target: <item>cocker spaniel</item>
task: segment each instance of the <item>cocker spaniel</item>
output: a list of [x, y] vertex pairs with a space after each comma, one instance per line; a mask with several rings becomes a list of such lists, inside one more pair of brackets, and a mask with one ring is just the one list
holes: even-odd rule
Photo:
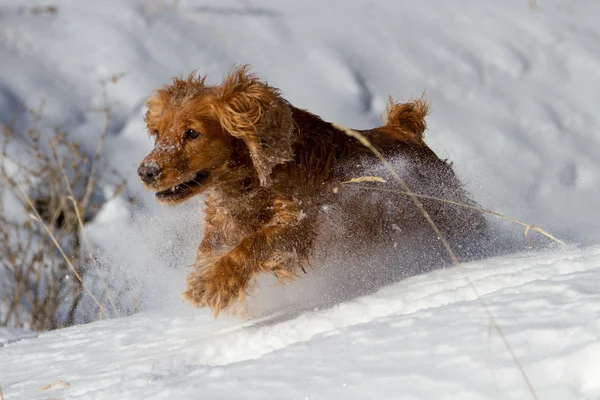
[[[425, 234], [436, 238], [426, 220], [410, 199], [389, 176], [378, 179], [358, 179], [359, 184], [340, 185], [381, 164], [372, 152], [356, 139], [310, 112], [295, 107], [283, 98], [279, 90], [261, 81], [244, 67], [238, 67], [217, 86], [206, 85], [204, 77], [192, 73], [187, 79], [174, 78], [172, 84], [161, 87], [148, 98], [145, 120], [149, 132], [155, 141], [154, 149], [141, 163], [138, 173], [144, 184], [156, 193], [156, 199], [162, 203], [177, 204], [197, 195], [204, 194], [206, 203], [204, 233], [193, 269], [188, 278], [184, 298], [199, 307], [210, 307], [215, 315], [245, 297], [252, 281], [260, 273], [272, 274], [281, 282], [291, 281], [309, 266], [328, 213], [334, 208], [344, 229], [343, 237], [333, 238], [351, 251], [363, 251], [383, 243], [398, 244], [398, 238]], [[385, 124], [376, 128], [358, 131], [386, 158], [398, 160], [398, 172], [415, 193], [473, 205], [448, 162], [440, 159], [424, 142], [425, 120], [429, 105], [422, 99], [403, 103], [389, 102], [385, 115]], [[451, 243], [459, 243], [461, 256], [470, 257], [475, 250], [466, 245], [469, 236], [486, 234], [486, 221], [477, 211], [429, 198], [420, 198], [424, 207]], [[400, 256], [404, 249], [396, 248]]]

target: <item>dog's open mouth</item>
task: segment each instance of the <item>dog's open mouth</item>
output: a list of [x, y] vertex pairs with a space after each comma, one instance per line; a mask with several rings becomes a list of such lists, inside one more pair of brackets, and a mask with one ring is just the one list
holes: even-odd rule
[[193, 192], [205, 182], [209, 175], [207, 171], [199, 171], [192, 180], [186, 181], [165, 190], [157, 192], [156, 196], [158, 200], [176, 200], [185, 197], [192, 192]]

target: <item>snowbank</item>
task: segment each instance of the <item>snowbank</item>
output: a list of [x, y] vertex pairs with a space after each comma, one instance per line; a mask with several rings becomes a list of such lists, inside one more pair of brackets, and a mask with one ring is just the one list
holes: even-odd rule
[[[419, 399], [463, 399], [530, 398], [523, 381], [483, 308], [482, 301], [488, 304], [541, 399], [595, 398], [600, 395], [600, 346], [597, 339], [600, 332], [600, 295], [596, 289], [597, 278], [600, 273], [600, 245], [583, 250], [530, 254], [486, 260], [410, 278], [387, 287], [374, 294], [346, 302], [325, 310], [316, 309], [298, 314], [284, 308], [270, 315], [248, 321], [226, 316], [214, 321], [207, 311], [184, 309], [148, 312], [125, 318], [102, 321], [46, 333], [5, 345], [0, 351], [0, 374], [7, 399], [80, 398], [84, 399], [249, 398], [294, 398], [325, 399], [342, 396], [346, 398]], [[69, 384], [68, 388], [59, 385], [45, 392], [39, 389], [60, 380]], [[476, 284], [482, 297], [477, 299], [464, 274]]]

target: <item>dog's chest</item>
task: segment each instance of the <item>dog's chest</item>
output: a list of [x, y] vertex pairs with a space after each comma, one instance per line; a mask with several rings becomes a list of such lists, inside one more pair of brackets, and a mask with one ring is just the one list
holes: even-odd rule
[[219, 220], [225, 242], [232, 245], [236, 243], [244, 237], [259, 230], [269, 221], [273, 214], [273, 210], [269, 201], [263, 196], [242, 196], [227, 199], [217, 198], [213, 204], [215, 215]]

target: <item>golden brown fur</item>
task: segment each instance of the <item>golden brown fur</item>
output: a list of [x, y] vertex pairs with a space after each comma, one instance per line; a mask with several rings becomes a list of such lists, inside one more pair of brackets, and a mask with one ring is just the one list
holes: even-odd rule
[[[372, 165], [375, 159], [368, 149], [317, 116], [293, 106], [283, 99], [278, 90], [262, 82], [242, 67], [232, 72], [220, 85], [207, 86], [204, 78], [191, 75], [187, 80], [175, 78], [172, 83], [156, 91], [147, 101], [148, 111], [145, 118], [149, 132], [155, 138], [155, 148], [140, 165], [139, 173], [149, 189], [155, 190], [159, 201], [174, 205], [202, 192], [206, 195], [205, 230], [194, 268], [189, 277], [184, 297], [197, 307], [210, 307], [215, 314], [244, 298], [250, 284], [258, 273], [272, 273], [282, 282], [293, 280], [309, 263], [324, 219], [323, 208], [332, 204], [345, 215], [346, 243], [354, 249], [367, 248], [370, 244], [396, 241], [394, 228], [406, 236], [421, 230], [427, 223], [403, 196], [389, 196], [383, 201], [364, 202], [361, 192], [334, 193], [342, 181], [364, 175], [357, 165]], [[390, 99], [383, 126], [361, 132], [388, 158], [400, 157], [405, 164], [402, 175], [416, 192], [470, 202], [450, 166], [435, 155], [423, 141], [428, 104], [422, 99], [398, 105]], [[466, 236], [474, 227], [483, 231], [485, 223], [479, 215], [429, 200], [424, 205], [445, 233]]]

